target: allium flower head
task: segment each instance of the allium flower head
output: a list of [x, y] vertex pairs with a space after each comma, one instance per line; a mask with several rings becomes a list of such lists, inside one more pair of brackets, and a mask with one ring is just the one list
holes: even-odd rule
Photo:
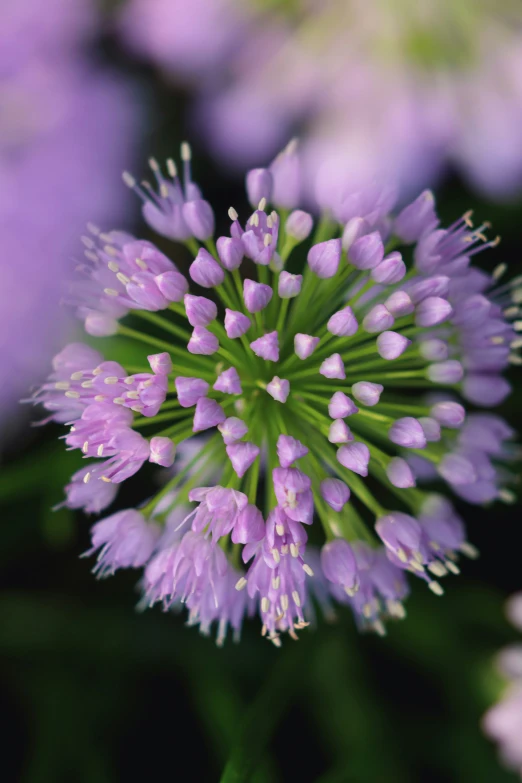
[[[474, 504], [512, 499], [507, 464], [515, 455], [510, 427], [492, 412], [467, 412], [467, 404], [494, 406], [510, 391], [500, 372], [517, 356], [517, 308], [509, 303], [513, 285], [496, 286], [501, 269], [489, 276], [472, 268], [473, 255], [491, 244], [466, 216], [447, 229], [440, 228], [433, 199], [417, 201], [398, 214], [373, 192], [335, 221], [330, 214], [317, 222], [312, 240], [302, 249], [295, 228], [287, 232], [288, 212], [272, 210], [264, 194], [252, 215], [229, 208], [230, 236], [202, 236], [183, 212], [188, 203], [203, 202], [187, 168], [184, 190], [171, 163], [166, 178], [155, 163], [159, 192], [138, 189], [148, 222], [171, 238], [180, 215], [190, 231], [177, 236], [195, 256], [186, 278], [156, 246], [119, 231], [93, 231], [86, 244], [85, 278], [70, 286], [70, 301], [89, 332], [93, 312], [108, 329], [143, 349], [142, 367], [124, 367], [80, 343], [69, 345], [54, 359], [53, 372], [34, 397], [53, 420], [68, 427], [65, 440], [69, 449], [80, 449], [90, 464], [67, 485], [65, 505], [97, 513], [114, 501], [117, 485], [137, 472], [146, 461], [173, 469], [163, 489], [140, 508], [113, 514], [93, 527], [93, 550], [99, 551], [98, 571], [104, 575], [122, 567], [146, 567], [142, 584], [145, 604], [186, 605], [190, 622], [207, 633], [215, 622], [220, 643], [230, 625], [238, 635], [244, 614], [260, 614], [263, 634], [279, 647], [284, 631], [293, 636], [308, 625], [314, 595], [328, 612], [333, 600], [350, 606], [361, 628], [383, 633], [385, 619], [403, 617], [408, 573], [424, 581], [437, 596], [443, 592], [439, 578], [459, 572], [458, 556], [476, 554], [450, 501], [415, 486], [427, 475], [446, 480], [447, 488]], [[250, 196], [271, 182], [257, 171], [247, 178]], [[356, 219], [358, 239], [343, 244], [347, 223]], [[181, 155], [186, 165], [191, 157], [186, 144]], [[383, 263], [388, 271], [376, 278], [374, 273]], [[299, 275], [299, 253], [306, 261]], [[205, 206], [208, 227], [215, 225]]]

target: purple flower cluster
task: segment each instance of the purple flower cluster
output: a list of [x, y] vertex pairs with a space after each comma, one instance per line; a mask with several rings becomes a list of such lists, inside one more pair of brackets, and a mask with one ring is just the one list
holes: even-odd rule
[[2, 104], [0, 127], [0, 178], [2, 185], [0, 216], [4, 249], [0, 263], [0, 355], [4, 372], [0, 386], [0, 417], [2, 425], [11, 423], [21, 394], [41, 376], [71, 323], [59, 306], [64, 277], [71, 273], [78, 234], [88, 218], [112, 220], [122, 219], [129, 205], [115, 186], [118, 172], [133, 159], [133, 147], [137, 137], [136, 108], [131, 90], [111, 69], [95, 64], [88, 56], [88, 45], [100, 23], [93, 0], [49, 0], [43, 5], [35, 0], [21, 0], [15, 4], [3, 3], [0, 9], [0, 92]]
[[[498, 668], [502, 676], [509, 682], [502, 699], [485, 714], [483, 721], [483, 726], [485, 733], [499, 745], [500, 757], [504, 764], [515, 771], [522, 777], [522, 747], [520, 739], [522, 735], [522, 644], [518, 643], [503, 649], [498, 656]], [[510, 598], [507, 605], [508, 618], [517, 630], [522, 631], [522, 593], [517, 593]]]
[[434, 181], [448, 163], [458, 167], [472, 184], [493, 197], [506, 197], [520, 190], [522, 182], [522, 141], [519, 130], [522, 113], [522, 10], [518, 2], [495, 4], [466, 0], [459, 3], [407, 0], [400, 5], [379, 0], [369, 3], [340, 0], [275, 0], [264, 4], [247, 0], [127, 0], [121, 11], [121, 32], [131, 49], [162, 67], [170, 77], [197, 87], [193, 128], [204, 134], [217, 156], [240, 169], [268, 159], [296, 126], [302, 128], [306, 175], [320, 173], [320, 194], [348, 180], [386, 174], [400, 182], [403, 194], [411, 194]]
[[[183, 144], [183, 184], [171, 160], [165, 177], [155, 161], [150, 162], [159, 187], [139, 186], [129, 174], [123, 180], [141, 196], [145, 220], [171, 238], [175, 236], [194, 254], [187, 279], [154, 245], [120, 232], [94, 230], [84, 239], [86, 260], [81, 278], [69, 288], [69, 300], [91, 335], [111, 334], [158, 353], [147, 356], [149, 367], [124, 367], [83, 344], [68, 345], [54, 360], [53, 373], [34, 397], [51, 419], [69, 427], [65, 442], [91, 460], [67, 485], [65, 505], [99, 513], [115, 499], [117, 485], [137, 472], [146, 461], [173, 469], [165, 486], [140, 508], [120, 511], [94, 525], [91, 552], [99, 551], [96, 571], [104, 575], [124, 567], [144, 567], [143, 604], [188, 608], [189, 621], [207, 632], [216, 624], [221, 642], [229, 626], [239, 635], [244, 614], [260, 616], [264, 635], [279, 647], [284, 631], [292, 636], [309, 624], [314, 599], [328, 612], [333, 600], [351, 607], [359, 627], [383, 633], [386, 619], [403, 617], [408, 572], [424, 581], [436, 595], [443, 593], [439, 578], [459, 572], [458, 557], [476, 554], [449, 499], [416, 487], [418, 479], [434, 476], [471, 503], [512, 500], [508, 463], [515, 455], [511, 428], [493, 412], [467, 412], [467, 403], [495, 406], [510, 390], [501, 373], [517, 357], [518, 308], [509, 301], [517, 286], [496, 284], [502, 268], [489, 277], [472, 266], [473, 255], [491, 245], [466, 216], [447, 229], [440, 228], [432, 194], [426, 193], [397, 214], [389, 191], [371, 189], [354, 198], [348, 193], [316, 226], [302, 274], [293, 273], [312, 229], [312, 216], [287, 207], [301, 164], [295, 144], [289, 145], [269, 170], [257, 169], [246, 175], [249, 201], [260, 201], [245, 221], [230, 207], [230, 234], [213, 239], [214, 214], [190, 176], [190, 148]], [[176, 456], [193, 443], [189, 457], [175, 463]], [[382, 489], [376, 492], [363, 480], [369, 475]]]

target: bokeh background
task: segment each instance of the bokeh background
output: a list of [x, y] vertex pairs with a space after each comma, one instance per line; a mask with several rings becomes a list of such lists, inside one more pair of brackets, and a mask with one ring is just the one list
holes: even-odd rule
[[[347, 611], [277, 651], [246, 625], [241, 643], [219, 649], [173, 614], [135, 612], [135, 577], [127, 572], [102, 582], [93, 580], [90, 563], [77, 557], [88, 548], [88, 520], [67, 509], [51, 510], [62, 498], [62, 487], [80, 462], [57, 441], [59, 429], [30, 426], [39, 416], [19, 402], [42, 377], [54, 352], [77, 328], [60, 305], [63, 281], [76, 264], [79, 237], [87, 220], [147, 236], [136, 202], [120, 181], [124, 167], [143, 175], [147, 156], [168, 157], [188, 138], [193, 145], [195, 177], [209, 201], [224, 214], [229, 205], [242, 206], [245, 166], [266, 164], [296, 132], [301, 138], [310, 183], [319, 153], [329, 161], [320, 175], [321, 188], [334, 187], [340, 160], [356, 176], [397, 177], [405, 198], [427, 183], [433, 185], [445, 224], [472, 207], [478, 221], [490, 220], [503, 242], [479, 259], [487, 270], [507, 261], [512, 276], [522, 272], [522, 20], [518, 3], [424, 1], [411, 6], [405, 0], [319, 3], [290, 0], [142, 0], [98, 6], [88, 0], [48, 0], [44, 8], [33, 0], [0, 7], [0, 362], [0, 517], [0, 728], [3, 780], [25, 783], [99, 783], [151, 779], [218, 781], [229, 755], [259, 783], [299, 779], [303, 783], [469, 783], [506, 783], [518, 779], [499, 764], [494, 746], [480, 732], [481, 715], [503, 690], [492, 659], [500, 647], [516, 637], [502, 614], [505, 598], [520, 587], [520, 504], [461, 509], [481, 559], [465, 563], [463, 575], [448, 582], [445, 598], [436, 598], [417, 584], [408, 603], [408, 620], [392, 625], [385, 639], [358, 635]], [[511, 370], [513, 392], [500, 411], [520, 431], [522, 422], [520, 370]], [[121, 508], [142, 497], [150, 477], [145, 469], [119, 497]], [[175, 262], [182, 266], [188, 261], [180, 250]]]

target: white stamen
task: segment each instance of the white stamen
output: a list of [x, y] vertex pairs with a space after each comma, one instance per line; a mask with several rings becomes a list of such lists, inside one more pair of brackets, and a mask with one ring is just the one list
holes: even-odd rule
[[263, 597], [262, 601], [261, 602], [261, 609], [263, 613], [267, 613], [269, 609], [270, 605], [269, 599], [267, 597]]
[[82, 447], [82, 452], [86, 454], [88, 452], [89, 446], [89, 442], [87, 441], [85, 441]]
[[182, 161], [187, 162], [191, 160], [191, 149], [190, 145], [186, 142], [182, 142], [181, 147], [181, 157]]
[[451, 560], [447, 560], [446, 562], [445, 560], [445, 565], [448, 571], [455, 575], [459, 575], [460, 574], [460, 570], [458, 566], [453, 562]]
[[272, 235], [270, 234], [265, 234], [263, 242], [265, 247], [269, 247], [272, 243]]
[[291, 545], [290, 543], [290, 553], [292, 557], [297, 558], [299, 553], [298, 548], [296, 545], [297, 544], [292, 543]]
[[127, 277], [124, 273], [120, 272], [118, 272], [116, 276], [119, 281], [124, 285], [126, 285], [131, 282], [129, 277]]
[[169, 190], [167, 185], [163, 183], [162, 183], [159, 188], [159, 192], [161, 197], [165, 199], [168, 199], [169, 195]]
[[119, 293], [117, 290], [110, 288], [106, 288], [105, 287], [104, 292], [107, 296], [115, 297], [119, 295]]
[[435, 581], [431, 581], [428, 585], [429, 589], [436, 595], [441, 596], [443, 595], [444, 591], [442, 587], [439, 583]]
[[148, 161], [149, 166], [154, 173], [159, 172], [160, 167], [159, 167], [158, 163], [155, 158], [151, 157]]
[[101, 394], [94, 396], [94, 401], [97, 402], [102, 402], [106, 400], [108, 396]]
[[97, 456], [102, 458], [104, 450], [104, 445], [102, 444], [101, 443], [97, 450]]
[[144, 271], [148, 271], [148, 266], [144, 260], [140, 258], [135, 258], [135, 262], [138, 267]]
[[55, 382], [55, 389], [58, 390], [64, 391], [70, 388], [70, 383], [65, 381]]
[[471, 559], [477, 559], [479, 556], [479, 550], [475, 546], [470, 543], [465, 541], [459, 547], [461, 552], [466, 556]]
[[247, 585], [247, 581], [245, 577], [241, 577], [237, 582], [235, 586], [235, 590], [241, 591]]
[[168, 158], [166, 162], [167, 170], [168, 173], [171, 177], [173, 179], [177, 177], [177, 168], [173, 159], [172, 158]]
[[435, 562], [429, 564], [428, 569], [429, 571], [439, 578], [447, 575], [447, 571], [443, 564], [437, 561], [433, 561]]
[[104, 379], [104, 383], [108, 385], [113, 385], [117, 383], [118, 383], [118, 377], [116, 376], [109, 376]]
[[511, 491], [505, 488], [501, 488], [498, 492], [498, 499], [507, 504], [513, 504], [516, 500], [516, 495]]
[[303, 564], [303, 569], [308, 576], [313, 577], [314, 575], [314, 573], [312, 569], [308, 564], [304, 563]]
[[129, 172], [125, 171], [122, 174], [122, 178], [125, 185], [130, 188], [134, 188], [136, 185], [136, 180]]
[[102, 476], [101, 479], [103, 481], [106, 483], [111, 483], [111, 479], [105, 476]]
[[279, 576], [277, 577], [272, 578], [272, 586], [274, 590], [278, 590], [280, 586], [280, 578]]
[[89, 472], [87, 473], [86, 473], [83, 479], [83, 481], [84, 483], [88, 483], [91, 477], [91, 473]]
[[283, 613], [287, 611], [289, 607], [289, 599], [287, 594], [283, 594], [281, 597], [281, 606], [283, 610]]
[[498, 280], [503, 276], [507, 269], [507, 264], [505, 263], [501, 263], [492, 271], [492, 276], [494, 280]]
[[292, 597], [296, 606], [300, 608], [301, 604], [300, 598], [298, 592], [294, 590], [292, 593]]
[[91, 380], [87, 380], [81, 383], [81, 388], [83, 388], [88, 389], [93, 387], [93, 383], [95, 383]]
[[129, 399], [131, 399], [135, 400], [139, 399], [139, 392], [135, 390], [133, 390], [126, 393], [126, 397]]
[[77, 399], [81, 396], [79, 392], [75, 391], [66, 391], [65, 394], [66, 397], [73, 399]]
[[258, 206], [258, 210], [260, 211], [264, 211], [266, 207], [267, 203], [267, 201], [265, 197], [263, 197], [259, 202]]
[[83, 376], [83, 371], [75, 371], [77, 372], [73, 372], [70, 377], [72, 379], [70, 380], [76, 381], [80, 380]]
[[279, 524], [276, 524], [276, 532], [279, 534], [277, 535], [283, 536], [285, 531], [284, 525], [281, 524], [281, 523], [277, 523]]
[[234, 222], [238, 220], [238, 214], [236, 210], [232, 207], [230, 207], [228, 211], [229, 218]]

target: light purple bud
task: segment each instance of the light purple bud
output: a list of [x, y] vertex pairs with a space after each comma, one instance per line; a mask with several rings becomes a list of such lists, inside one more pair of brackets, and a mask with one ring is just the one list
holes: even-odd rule
[[383, 359], [390, 360], [396, 359], [403, 354], [406, 349], [412, 342], [402, 334], [392, 331], [385, 331], [380, 334], [376, 340], [377, 350], [379, 354]]
[[471, 461], [463, 455], [454, 453], [449, 453], [444, 456], [437, 467], [438, 472], [448, 483], [456, 485], [465, 485], [475, 483], [479, 478]]
[[278, 335], [277, 331], [273, 331], [250, 343], [250, 346], [253, 352], [259, 357], [263, 359], [275, 362], [279, 360], [279, 348]]
[[307, 359], [315, 350], [320, 340], [320, 338], [301, 333], [297, 333], [294, 338], [294, 350], [296, 355], [303, 360]]
[[415, 307], [408, 294], [404, 291], [396, 291], [387, 298], [384, 304], [387, 310], [395, 317], [402, 317], [413, 313]]
[[395, 421], [388, 431], [388, 436], [391, 441], [397, 445], [407, 448], [423, 449], [426, 445], [426, 438], [421, 425], [418, 420], [412, 417], [404, 417]]
[[358, 409], [353, 401], [345, 394], [343, 392], [337, 391], [331, 397], [328, 407], [329, 416], [333, 419], [343, 419], [353, 414], [358, 413]]
[[287, 219], [285, 228], [287, 237], [288, 236], [299, 242], [304, 241], [311, 233], [313, 226], [313, 219], [310, 214], [301, 210], [296, 210], [291, 213]]
[[237, 371], [233, 366], [227, 370], [221, 373], [214, 384], [212, 389], [229, 394], [241, 394], [242, 390], [240, 378]]
[[172, 371], [172, 361], [170, 356], [166, 351], [161, 353], [147, 356], [147, 359], [154, 374], [164, 376], [169, 375]]
[[403, 209], [396, 218], [394, 226], [394, 233], [398, 236], [405, 242], [409, 244], [418, 241], [422, 235], [432, 230], [437, 226], [438, 222], [435, 210], [435, 201], [432, 191], [426, 190], [414, 201]]
[[285, 379], [281, 379], [277, 376], [273, 376], [275, 377], [267, 384], [266, 389], [267, 393], [275, 400], [282, 403], [285, 403], [290, 393], [290, 382]]
[[376, 231], [369, 234], [358, 238], [353, 244], [350, 249], [348, 258], [349, 262], [358, 269], [363, 270], [372, 269], [382, 262], [384, 255], [384, 248], [380, 232]]
[[333, 478], [328, 478], [320, 482], [320, 491], [321, 495], [328, 505], [335, 511], [340, 512], [349, 499], [350, 495], [350, 491], [347, 485], [341, 480]]
[[384, 304], [377, 304], [370, 310], [364, 318], [362, 324], [364, 330], [369, 333], [377, 333], [391, 328], [394, 323], [394, 317]]
[[411, 299], [416, 306], [420, 304], [425, 299], [429, 297], [446, 297], [449, 292], [450, 277], [439, 275], [420, 280], [420, 281], [408, 287], [408, 293]]
[[318, 372], [325, 377], [331, 379], [345, 379], [346, 375], [344, 365], [341, 357], [339, 353], [335, 353], [323, 361]]
[[437, 338], [433, 338], [420, 342], [419, 347], [419, 352], [423, 358], [429, 361], [439, 361], [447, 359], [449, 354], [449, 346], [445, 341]]
[[184, 276], [177, 271], [171, 270], [157, 275], [154, 279], [157, 286], [162, 295], [169, 301], [173, 302], [177, 302], [181, 301], [188, 290], [189, 286], [188, 282]]
[[239, 440], [248, 432], [248, 428], [245, 422], [236, 417], [229, 417], [222, 423], [218, 425], [218, 429], [221, 433], [224, 443], [228, 445]]
[[452, 318], [453, 325], [463, 326], [467, 328], [481, 325], [485, 320], [491, 311], [492, 305], [490, 301], [481, 294], [476, 294], [468, 297], [456, 305]]
[[391, 484], [399, 488], [409, 488], [415, 486], [415, 479], [411, 469], [407, 462], [399, 456], [391, 459], [386, 468], [386, 473]]
[[258, 312], [264, 309], [271, 300], [273, 293], [271, 286], [253, 281], [249, 279], [245, 279], [243, 285], [243, 297], [247, 310], [252, 313]]
[[342, 587], [348, 595], [353, 596], [358, 588], [358, 571], [355, 556], [351, 547], [344, 539], [334, 539], [324, 545], [321, 551], [321, 565], [323, 573], [327, 580]]
[[308, 253], [308, 263], [313, 272], [321, 279], [325, 279], [333, 277], [337, 272], [342, 252], [341, 239], [332, 239], [312, 246]]
[[201, 397], [197, 402], [194, 416], [193, 427], [194, 432], [202, 431], [217, 426], [226, 420], [226, 415], [222, 407], [215, 400], [205, 397]]
[[212, 237], [214, 233], [215, 224], [214, 215], [211, 205], [206, 201], [202, 199], [196, 199], [185, 203], [182, 208], [183, 217], [193, 236], [200, 241], [204, 241]]
[[370, 382], [361, 381], [352, 385], [352, 394], [357, 400], [366, 406], [371, 407], [377, 405], [384, 388], [382, 385]]
[[208, 298], [186, 294], [184, 298], [185, 309], [188, 321], [193, 327], [200, 326], [204, 327], [211, 323], [217, 316], [217, 307], [215, 303]]
[[349, 220], [344, 229], [342, 239], [342, 246], [345, 251], [349, 251], [354, 242], [367, 233], [369, 229], [369, 226], [365, 219], [360, 217], [354, 217]]
[[197, 325], [193, 330], [192, 335], [187, 346], [187, 350], [192, 354], [211, 355], [215, 353], [219, 348], [219, 342], [216, 336], [205, 328]]
[[464, 373], [463, 368], [460, 362], [456, 360], [449, 360], [432, 364], [427, 369], [427, 376], [433, 383], [448, 384], [456, 384], [462, 380]]
[[342, 419], [336, 419], [331, 424], [329, 430], [328, 439], [330, 443], [337, 444], [348, 443], [354, 440], [354, 438], [349, 428]]
[[269, 203], [272, 197], [273, 183], [272, 175], [268, 169], [259, 168], [248, 171], [246, 177], [246, 189], [249, 202], [253, 208], [257, 208], [260, 201], [264, 198]]
[[391, 285], [401, 281], [406, 273], [406, 266], [399, 252], [393, 252], [375, 267], [371, 270], [371, 278], [377, 283], [384, 285]]
[[511, 392], [511, 386], [504, 378], [495, 375], [479, 374], [473, 374], [467, 376], [464, 381], [462, 391], [464, 397], [471, 402], [477, 405], [485, 407], [493, 407], [499, 405]]
[[[143, 274], [134, 274], [132, 280], [126, 284], [126, 290], [129, 297], [143, 309], [151, 311], [156, 311], [164, 308], [168, 306], [168, 301], [161, 291], [157, 281]], [[178, 274], [171, 272], [163, 274]]]
[[164, 467], [170, 467], [174, 463], [175, 453], [175, 446], [173, 442], [170, 438], [161, 436], [156, 436], [150, 439], [150, 452], [149, 461], [152, 463], [158, 464]]
[[279, 275], [278, 288], [279, 296], [284, 299], [296, 297], [300, 293], [303, 279], [302, 275], [295, 275], [283, 270]]
[[270, 166], [270, 171], [273, 178], [273, 183], [272, 202], [276, 207], [290, 210], [295, 208], [299, 202], [301, 191], [301, 165], [297, 149], [297, 141], [291, 140], [284, 150], [278, 154]]
[[278, 436], [277, 445], [277, 451], [278, 457], [281, 467], [286, 468], [290, 467], [296, 460], [301, 458], [307, 454], [309, 450], [306, 446], [296, 439], [291, 436], [282, 434]]
[[423, 327], [431, 327], [439, 324], [443, 322], [449, 317], [452, 312], [452, 307], [448, 301], [440, 297], [428, 297], [419, 304], [416, 309], [415, 320], [415, 325]]
[[225, 311], [224, 327], [228, 337], [231, 339], [239, 338], [247, 332], [251, 325], [250, 319], [244, 314], [238, 311], [234, 311], [227, 308]]
[[430, 442], [438, 442], [441, 438], [441, 433], [440, 424], [434, 419], [430, 417], [420, 417], [419, 422], [422, 428], [427, 441]]
[[234, 525], [231, 537], [233, 543], [240, 544], [246, 544], [256, 542], [262, 540], [265, 534], [265, 523], [262, 515], [259, 509], [254, 505], [248, 503], [240, 512]]
[[464, 407], [456, 402], [450, 401], [438, 402], [431, 408], [430, 413], [442, 426], [449, 428], [459, 428], [464, 422], [466, 414]]
[[180, 406], [186, 408], [194, 406], [199, 399], [207, 395], [209, 388], [209, 384], [200, 378], [177, 376], [174, 381], [178, 399]]
[[223, 267], [229, 271], [232, 271], [240, 266], [243, 258], [243, 245], [241, 239], [237, 237], [219, 237], [216, 244], [219, 257]]
[[226, 451], [235, 472], [241, 479], [260, 453], [260, 448], [252, 442], [247, 441], [231, 444], [226, 446]]
[[239, 419], [235, 416], [231, 416], [221, 424], [218, 424], [218, 429], [223, 437], [223, 441], [227, 446], [231, 443], [234, 443], [248, 433], [248, 427], [242, 419]]
[[337, 452], [337, 461], [346, 468], [364, 477], [368, 476], [368, 465], [370, 458], [370, 452], [366, 445], [359, 442], [355, 442], [341, 446]]
[[358, 331], [358, 323], [350, 306], [346, 306], [346, 307], [332, 315], [327, 323], [327, 330], [332, 334], [339, 336], [352, 336]]
[[414, 552], [418, 552], [421, 545], [422, 537], [422, 530], [416, 519], [407, 514], [399, 512], [394, 512], [378, 519], [375, 525], [376, 531], [385, 545], [401, 562], [406, 564]]
[[189, 274], [193, 281], [202, 287], [209, 288], [221, 285], [224, 280], [224, 272], [222, 268], [208, 251], [201, 247], [196, 257], [189, 269]]
[[85, 319], [84, 324], [85, 331], [92, 336], [100, 337], [107, 336], [111, 336], [117, 333], [119, 325], [118, 320], [108, 315], [93, 311], [88, 313]]

